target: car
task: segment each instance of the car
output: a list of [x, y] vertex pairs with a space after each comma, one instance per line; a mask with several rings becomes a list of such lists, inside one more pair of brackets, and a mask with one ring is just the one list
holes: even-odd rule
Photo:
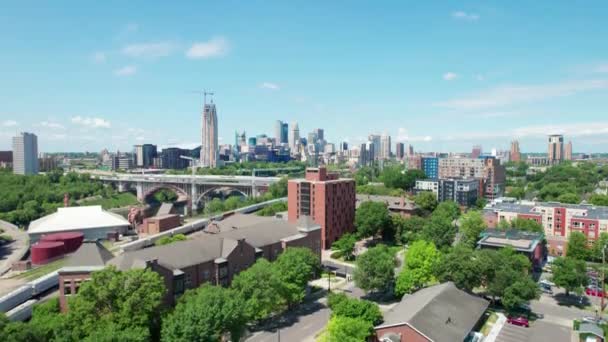
[[539, 283], [543, 285], [551, 286], [555, 286], [556, 285], [552, 282], [546, 279], [544, 279], [539, 282]]
[[529, 320], [526, 318], [522, 316], [509, 316], [507, 320], [507, 322], [511, 324], [525, 327], [529, 327]]
[[599, 297], [603, 297], [605, 296], [605, 292], [598, 288], [591, 288], [587, 287], [585, 291], [586, 295], [591, 296]]

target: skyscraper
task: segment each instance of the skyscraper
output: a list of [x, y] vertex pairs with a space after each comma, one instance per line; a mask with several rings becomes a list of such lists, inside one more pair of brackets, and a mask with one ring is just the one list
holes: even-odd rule
[[293, 153], [299, 153], [300, 137], [298, 124], [297, 122], [293, 122], [292, 124], [292, 128], [290, 132], [289, 139], [289, 145], [292, 150]]
[[413, 156], [414, 154], [414, 149], [412, 145], [410, 144], [408, 144], [407, 155], [409, 156]]
[[202, 140], [200, 158], [201, 163], [203, 167], [209, 167], [213, 168], [217, 166], [218, 154], [218, 127], [216, 107], [212, 99], [210, 104], [204, 104], [204, 108], [202, 116]]
[[549, 135], [548, 144], [548, 159], [550, 164], [560, 163], [564, 158], [563, 135]]
[[318, 140], [324, 140], [324, 130], [320, 128], [318, 128], [312, 131], [316, 134]]
[[288, 142], [288, 134], [289, 132], [288, 127], [288, 123], [280, 120], [277, 120], [275, 124], [275, 140], [277, 145], [283, 144], [283, 143], [287, 144]]
[[151, 167], [153, 164], [153, 159], [157, 157], [157, 146], [152, 144], [145, 144], [141, 145], [135, 145], [135, 166], [143, 168]]
[[14, 174], [27, 175], [38, 174], [38, 155], [37, 136], [32, 133], [22, 132], [20, 135], [13, 137], [13, 170]]
[[511, 142], [510, 159], [512, 161], [517, 162], [521, 161], [521, 155], [519, 146], [519, 142], [516, 140], [515, 140]]
[[564, 159], [567, 160], [572, 160], [572, 141], [568, 141], [565, 148]]
[[479, 158], [482, 153], [482, 147], [479, 145], [475, 145], [472, 150], [471, 157], [472, 158]]
[[405, 148], [404, 143], [398, 142], [396, 144], [396, 158], [400, 160], [404, 159], [405, 155]]
[[373, 146], [372, 150], [373, 152], [373, 160], [377, 160], [380, 156], [381, 144], [381, 139], [380, 135], [375, 134], [371, 134], [368, 136], [368, 140]]
[[390, 159], [391, 153], [391, 139], [390, 135], [386, 134], [382, 134], [380, 138], [380, 150], [379, 150], [381, 159]]

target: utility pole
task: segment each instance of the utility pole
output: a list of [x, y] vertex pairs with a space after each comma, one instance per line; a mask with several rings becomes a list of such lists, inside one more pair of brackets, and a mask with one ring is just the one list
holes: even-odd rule
[[604, 298], [605, 278], [605, 252], [607, 245], [604, 245], [602, 249], [602, 274], [601, 272], [602, 280], [602, 285], [600, 294], [601, 302], [601, 306], [599, 312], [600, 312], [600, 316], [601, 318], [603, 312], [604, 306]]

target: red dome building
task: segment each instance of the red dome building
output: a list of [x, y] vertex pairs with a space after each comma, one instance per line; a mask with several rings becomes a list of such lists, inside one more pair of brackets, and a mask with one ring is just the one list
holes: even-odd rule
[[84, 234], [80, 232], [66, 232], [64, 233], [57, 233], [45, 235], [41, 238], [40, 242], [63, 242], [65, 248], [64, 253], [68, 254], [76, 251], [83, 244]]
[[63, 242], [55, 241], [43, 241], [32, 245], [31, 250], [31, 260], [32, 264], [39, 265], [48, 263], [56, 259], [63, 257], [65, 253], [65, 247]]

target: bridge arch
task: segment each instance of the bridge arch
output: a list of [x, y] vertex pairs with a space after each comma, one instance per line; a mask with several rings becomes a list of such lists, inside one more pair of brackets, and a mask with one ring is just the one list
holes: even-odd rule
[[239, 193], [245, 197], [249, 197], [250, 195], [249, 193], [237, 187], [222, 185], [224, 186], [216, 186], [205, 189], [202, 193], [201, 192], [193, 203], [194, 205], [199, 206], [200, 206], [201, 201], [212, 192], [223, 189], [228, 189], [234, 192], [238, 192]]
[[171, 190], [175, 192], [178, 196], [178, 201], [186, 201], [190, 200], [190, 196], [187, 191], [177, 186], [170, 184], [166, 183], [164, 184], [158, 184], [151, 187], [145, 190], [143, 196], [143, 200], [146, 200], [150, 196], [151, 196], [158, 191], [164, 189]]

